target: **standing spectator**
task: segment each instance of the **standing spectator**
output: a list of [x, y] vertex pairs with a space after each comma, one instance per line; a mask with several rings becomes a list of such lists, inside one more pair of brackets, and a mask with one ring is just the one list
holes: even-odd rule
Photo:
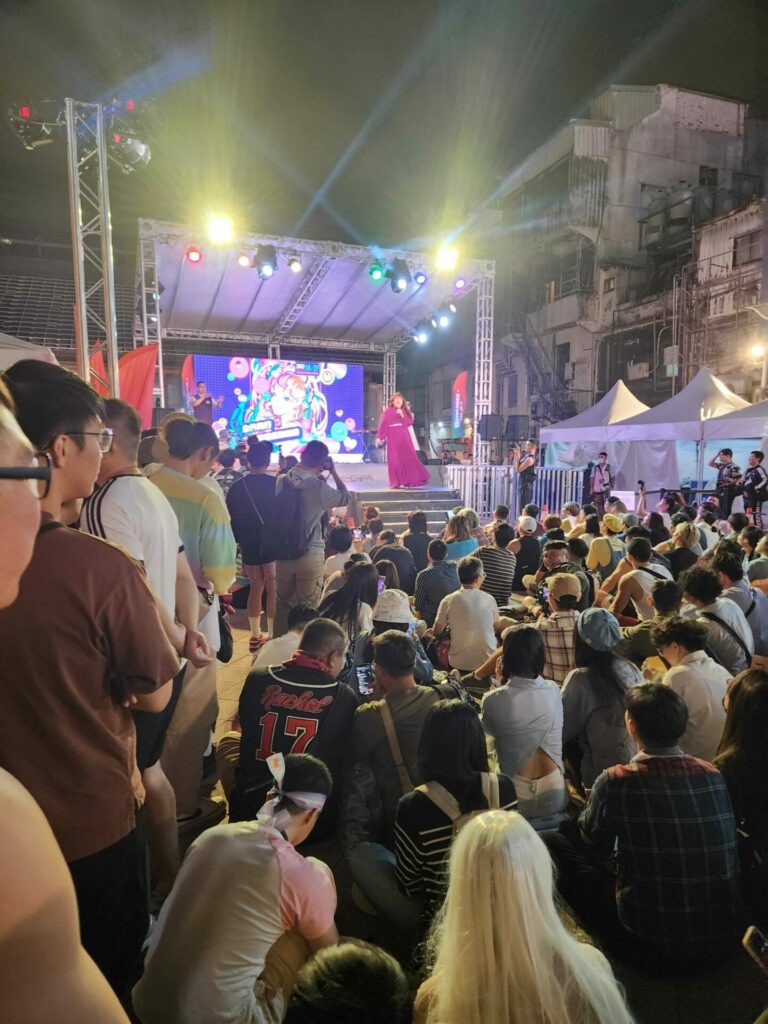
[[768, 473], [763, 466], [764, 453], [758, 449], [749, 453], [748, 468], [741, 480], [741, 488], [743, 492], [746, 511], [752, 509], [754, 526], [763, 531], [762, 505], [768, 498]]
[[613, 765], [624, 763], [632, 757], [631, 743], [624, 719], [626, 693], [633, 686], [643, 682], [641, 672], [631, 663], [614, 653], [621, 635], [617, 619], [604, 608], [591, 608], [579, 615], [574, 641], [575, 668], [568, 674], [563, 684], [562, 695], [564, 715], [562, 745], [575, 741], [580, 753], [578, 775], [584, 789], [589, 790], [600, 773]]
[[422, 511], [408, 512], [408, 530], [401, 535], [402, 544], [411, 552], [417, 573], [427, 567], [428, 562], [427, 551], [431, 538], [427, 529], [427, 520], [426, 513]]
[[724, 667], [716, 662], [706, 653], [707, 627], [699, 622], [674, 616], [659, 624], [651, 631], [651, 638], [660, 655], [670, 666], [662, 680], [663, 684], [674, 690], [684, 700], [687, 710], [687, 726], [678, 744], [685, 753], [705, 761], [713, 761], [719, 745], [725, 720], [723, 701], [731, 675]]
[[374, 700], [359, 707], [355, 713], [352, 734], [353, 763], [343, 798], [343, 838], [355, 883], [373, 906], [409, 930], [419, 922], [420, 910], [398, 888], [394, 875], [394, 825], [398, 799], [420, 782], [417, 754], [423, 724], [430, 709], [440, 697], [436, 689], [417, 685], [413, 676], [417, 649], [409, 636], [396, 630], [388, 630], [374, 638]]
[[[258, 821], [231, 823], [208, 829], [189, 847], [176, 884], [150, 937], [143, 976], [133, 991], [133, 1007], [143, 1024], [195, 1024], [202, 1021], [281, 1021], [291, 993], [295, 972], [315, 951], [339, 942], [335, 922], [336, 896], [329, 868], [313, 858], [305, 858], [294, 849], [311, 834], [333, 785], [327, 767], [309, 754], [294, 754], [280, 760], [270, 801], [263, 808]], [[205, 953], [201, 956], [200, 937], [205, 935]], [[225, 884], [211, 885], [214, 878], [225, 880]]]
[[499, 607], [507, 605], [513, 590], [516, 569], [517, 557], [506, 547], [515, 539], [514, 529], [507, 524], [499, 524], [491, 536], [492, 544], [478, 549], [477, 555], [483, 566], [484, 578], [481, 589], [493, 596]]
[[682, 603], [682, 591], [679, 585], [673, 581], [662, 580], [654, 583], [649, 597], [654, 613], [653, 617], [642, 621], [636, 625], [622, 628], [620, 640], [616, 647], [616, 654], [642, 668], [645, 659], [655, 657], [657, 652], [651, 640], [651, 629], [670, 616], [678, 614]]
[[752, 587], [744, 579], [744, 571], [741, 559], [723, 548], [717, 548], [709, 564], [709, 568], [716, 573], [723, 587], [722, 597], [732, 601], [742, 610], [752, 633], [754, 644], [754, 653], [760, 655], [768, 655], [768, 596], [760, 590]]
[[353, 544], [353, 532], [347, 525], [338, 525], [331, 529], [328, 536], [328, 545], [333, 553], [325, 560], [324, 571], [324, 580], [327, 580], [335, 572], [343, 569], [344, 564], [355, 551]]
[[[272, 779], [268, 761], [274, 754], [309, 753], [320, 759], [339, 782], [340, 788], [357, 700], [349, 687], [337, 681], [346, 661], [347, 643], [343, 628], [327, 619], [316, 618], [304, 627], [299, 648], [281, 664], [250, 671], [240, 696], [238, 716], [242, 731], [230, 802], [230, 821], [252, 820], [267, 798]], [[337, 799], [329, 802], [321, 817], [319, 833], [326, 835], [335, 831]]]
[[501, 771], [513, 779], [520, 813], [530, 820], [549, 819], [566, 809], [569, 798], [563, 770], [562, 749], [563, 705], [557, 685], [544, 675], [544, 650], [541, 634], [532, 627], [523, 625], [510, 628], [505, 634], [500, 669], [503, 685], [485, 694], [482, 707], [482, 720], [485, 731], [493, 740]]
[[426, 783], [399, 799], [395, 827], [396, 877], [402, 891], [425, 908], [427, 917], [431, 918], [445, 895], [446, 869], [454, 834], [454, 823], [464, 816], [490, 809], [514, 810], [517, 803], [513, 781], [505, 774], [493, 775], [489, 774], [485, 735], [475, 710], [457, 699], [436, 702], [425, 719], [418, 750], [419, 775]]
[[458, 561], [462, 558], [472, 554], [478, 547], [477, 539], [472, 534], [467, 518], [459, 513], [450, 518], [443, 532], [443, 539], [447, 545], [447, 558], [454, 561]]
[[219, 452], [216, 461], [220, 467], [214, 475], [214, 478], [219, 485], [225, 497], [226, 498], [233, 483], [237, 480], [242, 479], [243, 475], [239, 470], [235, 469], [235, 463], [237, 460], [237, 454], [230, 448], [225, 448]]
[[655, 582], [665, 579], [672, 580], [672, 573], [661, 565], [651, 565], [652, 550], [650, 541], [637, 537], [628, 544], [626, 558], [631, 570], [621, 577], [611, 609], [616, 616], [623, 614], [630, 601], [638, 619], [643, 620], [653, 617], [653, 611], [649, 599], [651, 588]]
[[732, 601], [722, 596], [722, 585], [717, 575], [710, 569], [695, 567], [683, 574], [680, 581], [685, 603], [681, 612], [685, 616], [703, 622], [707, 628], [707, 638], [706, 645], [717, 660], [733, 675], [749, 667], [754, 651], [754, 643], [751, 629], [741, 609]]
[[549, 614], [541, 616], [535, 624], [535, 628], [540, 632], [544, 646], [545, 662], [542, 671], [546, 678], [554, 680], [558, 685], [562, 685], [567, 674], [574, 665], [574, 632], [577, 619], [581, 588], [578, 578], [572, 574], [564, 573], [556, 573], [547, 579], [548, 594], [546, 599]]
[[606, 514], [603, 519], [602, 534], [591, 543], [586, 564], [588, 569], [596, 571], [601, 582], [605, 582], [616, 569], [619, 563], [625, 554], [625, 544], [621, 536], [624, 531], [624, 524], [619, 517], [611, 514]]
[[275, 478], [268, 472], [273, 448], [270, 443], [257, 441], [248, 448], [246, 459], [249, 473], [231, 485], [226, 501], [231, 518], [233, 532], [241, 551], [244, 573], [249, 581], [247, 611], [251, 632], [251, 653], [255, 653], [262, 639], [261, 622], [263, 599], [266, 592], [267, 637], [273, 637], [276, 611], [276, 565], [269, 552], [270, 543], [266, 526], [271, 516], [275, 498]]
[[[301, 455], [300, 464], [279, 477], [276, 486], [277, 498], [286, 488], [286, 498], [292, 497], [299, 503], [298, 530], [301, 535], [289, 538], [294, 553], [302, 551], [298, 556], [277, 561], [277, 608], [275, 628], [278, 636], [286, 631], [288, 610], [296, 603], [307, 603], [313, 606], [318, 605], [322, 588], [324, 564], [325, 526], [328, 510], [349, 504], [349, 494], [336, 469], [325, 444], [314, 439], [306, 445]], [[327, 478], [321, 474], [328, 471], [336, 487], [331, 487]]]
[[730, 514], [733, 501], [737, 492], [736, 484], [741, 475], [740, 467], [733, 462], [733, 450], [727, 447], [720, 450], [708, 463], [709, 467], [717, 469], [716, 491], [722, 515], [727, 518]]
[[525, 443], [523, 452], [516, 445], [512, 450], [514, 469], [518, 475], [518, 488], [519, 506], [524, 507], [531, 501], [536, 474], [537, 445], [534, 440], [530, 440]]
[[[428, 943], [429, 978], [422, 984], [416, 998], [414, 1024], [494, 1024], [541, 1021], [555, 1024], [588, 1021], [592, 1024], [632, 1024], [633, 1020], [607, 960], [594, 946], [579, 942], [565, 926], [553, 899], [553, 870], [543, 842], [520, 815], [491, 810], [478, 816], [465, 827], [452, 848], [447, 898]], [[505, 921], [506, 941], [499, 942], [498, 921]]]
[[379, 541], [379, 537], [384, 528], [383, 520], [379, 517], [377, 517], [367, 521], [366, 525], [367, 529], [367, 533], [363, 541], [363, 552], [370, 555], [374, 547], [378, 545]]
[[615, 484], [615, 479], [608, 461], [608, 454], [600, 451], [597, 462], [591, 470], [589, 480], [590, 502], [595, 505], [598, 515], [602, 517], [605, 510], [605, 504], [611, 490]]
[[[140, 948], [148, 926], [147, 880], [144, 845], [134, 823], [135, 735], [128, 707], [161, 712], [171, 696], [171, 682], [180, 665], [166, 636], [143, 572], [120, 548], [60, 524], [62, 505], [91, 494], [104, 450], [112, 444], [111, 430], [102, 426], [100, 399], [80, 378], [58, 366], [25, 359], [5, 374], [21, 427], [36, 450], [50, 457], [51, 485], [40, 501], [41, 523], [30, 564], [23, 575], [15, 602], [0, 612], [0, 648], [3, 653], [4, 706], [0, 721], [0, 766], [15, 776], [36, 800], [48, 820], [70, 870], [77, 896], [82, 942], [117, 994], [124, 997], [136, 970]], [[15, 590], [14, 567], [25, 544], [2, 565], [9, 595]]]
[[580, 837], [554, 836], [547, 842], [558, 866], [558, 888], [590, 932], [600, 938], [618, 958], [659, 970], [703, 969], [720, 963], [733, 951], [740, 927], [735, 823], [724, 779], [712, 765], [684, 754], [678, 743], [686, 728], [687, 714], [684, 700], [666, 685], [643, 683], [627, 692], [627, 726], [640, 752], [627, 764], [611, 767], [598, 777], [579, 821]]
[[493, 513], [492, 521], [486, 525], [485, 530], [488, 535], [491, 539], [497, 526], [503, 524], [508, 524], [510, 510], [507, 505], [497, 505]]
[[460, 589], [456, 562], [446, 560], [447, 546], [440, 538], [430, 541], [428, 549], [428, 568], [421, 571], [416, 577], [414, 607], [420, 618], [431, 628], [442, 599], [449, 594]]
[[737, 826], [742, 890], [751, 920], [764, 921], [768, 918], [768, 881], [765, 868], [768, 857], [768, 789], [765, 784], [768, 773], [768, 745], [766, 739], [768, 728], [768, 672], [752, 669], [738, 675], [731, 683], [725, 698], [726, 712], [725, 726], [715, 762], [726, 782]]
[[371, 551], [371, 559], [375, 564], [384, 559], [392, 561], [396, 568], [400, 584], [400, 588], [410, 595], [414, 592], [416, 573], [416, 568], [413, 556], [408, 548], [398, 543], [394, 532], [390, 530], [384, 530], [380, 536], [383, 543], [378, 546], [375, 551]]
[[[218, 450], [218, 441], [212, 428], [206, 424], [193, 422], [187, 417], [175, 417], [160, 424], [167, 447], [166, 463], [151, 474], [150, 480], [168, 499], [177, 517], [181, 539], [199, 591], [200, 627], [212, 651], [218, 651], [220, 644], [218, 616], [218, 595], [226, 593], [235, 576], [235, 543], [226, 506], [220, 497], [202, 482]], [[185, 820], [197, 819], [202, 812], [199, 805], [204, 755], [210, 741], [211, 727], [217, 717], [216, 662], [203, 667], [188, 665], [181, 693], [168, 729], [161, 765], [175, 792], [178, 817]]]
[[458, 567], [458, 575], [462, 589], [443, 598], [436, 615], [433, 630], [438, 637], [446, 628], [450, 629], [450, 647], [448, 659], [451, 666], [463, 672], [471, 672], [496, 650], [495, 630], [499, 620], [498, 606], [493, 596], [481, 590], [484, 579], [483, 564], [479, 558], [470, 556], [461, 560]]
[[317, 610], [306, 604], [297, 604], [290, 611], [288, 617], [288, 631], [280, 637], [273, 638], [262, 645], [252, 663], [251, 671], [264, 670], [273, 665], [279, 665], [289, 660], [295, 653], [299, 646], [305, 627], [319, 617]]
[[534, 575], [538, 569], [543, 556], [536, 535], [538, 524], [535, 518], [528, 516], [521, 516], [518, 522], [517, 538], [511, 541], [507, 549], [516, 556], [516, 569], [511, 592], [520, 593], [525, 589], [523, 577]]

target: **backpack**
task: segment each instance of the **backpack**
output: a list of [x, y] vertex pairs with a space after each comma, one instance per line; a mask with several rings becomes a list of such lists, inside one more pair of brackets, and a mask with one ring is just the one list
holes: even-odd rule
[[306, 533], [303, 493], [292, 485], [285, 474], [277, 479], [282, 480], [282, 487], [276, 494], [272, 509], [263, 529], [262, 553], [267, 552], [269, 557], [264, 561], [285, 560], [293, 560], [303, 557], [309, 549], [309, 539]]
[[486, 810], [498, 810], [500, 806], [498, 774], [481, 773], [482, 791], [487, 803], [487, 807], [473, 810], [462, 814], [458, 802], [439, 782], [431, 781], [416, 787], [417, 791], [422, 793], [442, 811], [452, 822], [453, 839], [455, 839], [465, 825], [476, 816]]

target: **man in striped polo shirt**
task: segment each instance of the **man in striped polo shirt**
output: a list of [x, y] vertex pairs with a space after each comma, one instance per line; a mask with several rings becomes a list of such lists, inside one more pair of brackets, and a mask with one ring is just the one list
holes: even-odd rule
[[506, 523], [498, 523], [491, 535], [493, 542], [492, 546], [480, 547], [476, 553], [483, 565], [485, 576], [480, 589], [492, 595], [499, 607], [506, 606], [512, 593], [517, 561], [515, 554], [507, 550], [507, 545], [515, 539], [515, 530]]

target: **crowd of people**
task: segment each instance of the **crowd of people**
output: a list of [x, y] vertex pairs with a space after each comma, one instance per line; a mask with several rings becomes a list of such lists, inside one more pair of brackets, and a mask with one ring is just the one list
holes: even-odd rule
[[[514, 521], [504, 505], [483, 525], [474, 509], [456, 508], [438, 537], [417, 510], [401, 535], [386, 527], [376, 506], [356, 511], [324, 443], [308, 442], [297, 463], [273, 469], [271, 444], [255, 440], [242, 452], [221, 451], [211, 425], [173, 413], [144, 441], [136, 411], [118, 399], [101, 400], [84, 382], [59, 366], [27, 361], [10, 368], [0, 386], [0, 639], [4, 660], [4, 712], [0, 720], [0, 803], [6, 823], [0, 845], [0, 1019], [7, 1022], [61, 1019], [149, 1024], [206, 1024], [210, 1022], [496, 1024], [528, 1021], [620, 1023], [633, 1021], [611, 963], [674, 976], [724, 962], [737, 951], [744, 926], [768, 918], [768, 538], [741, 513], [723, 514], [716, 497], [691, 508], [671, 502], [641, 517], [610, 499], [611, 467], [602, 469], [599, 505], [568, 503], [556, 516], [528, 503]], [[232, 640], [225, 607], [246, 586], [251, 659], [235, 715], [218, 731], [217, 668]], [[347, 895], [389, 935], [388, 951], [337, 931], [337, 901]], [[353, 887], [342, 894], [322, 852], [341, 846]], [[216, 771], [217, 814], [209, 821], [201, 782]], [[192, 827], [197, 835], [181, 859], [180, 834]]]

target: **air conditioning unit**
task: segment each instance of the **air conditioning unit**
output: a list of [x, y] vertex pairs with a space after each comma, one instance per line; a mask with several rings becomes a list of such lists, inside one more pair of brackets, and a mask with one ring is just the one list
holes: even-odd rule
[[648, 362], [630, 362], [627, 367], [627, 376], [629, 380], [635, 380], [646, 379], [649, 375], [650, 367]]

